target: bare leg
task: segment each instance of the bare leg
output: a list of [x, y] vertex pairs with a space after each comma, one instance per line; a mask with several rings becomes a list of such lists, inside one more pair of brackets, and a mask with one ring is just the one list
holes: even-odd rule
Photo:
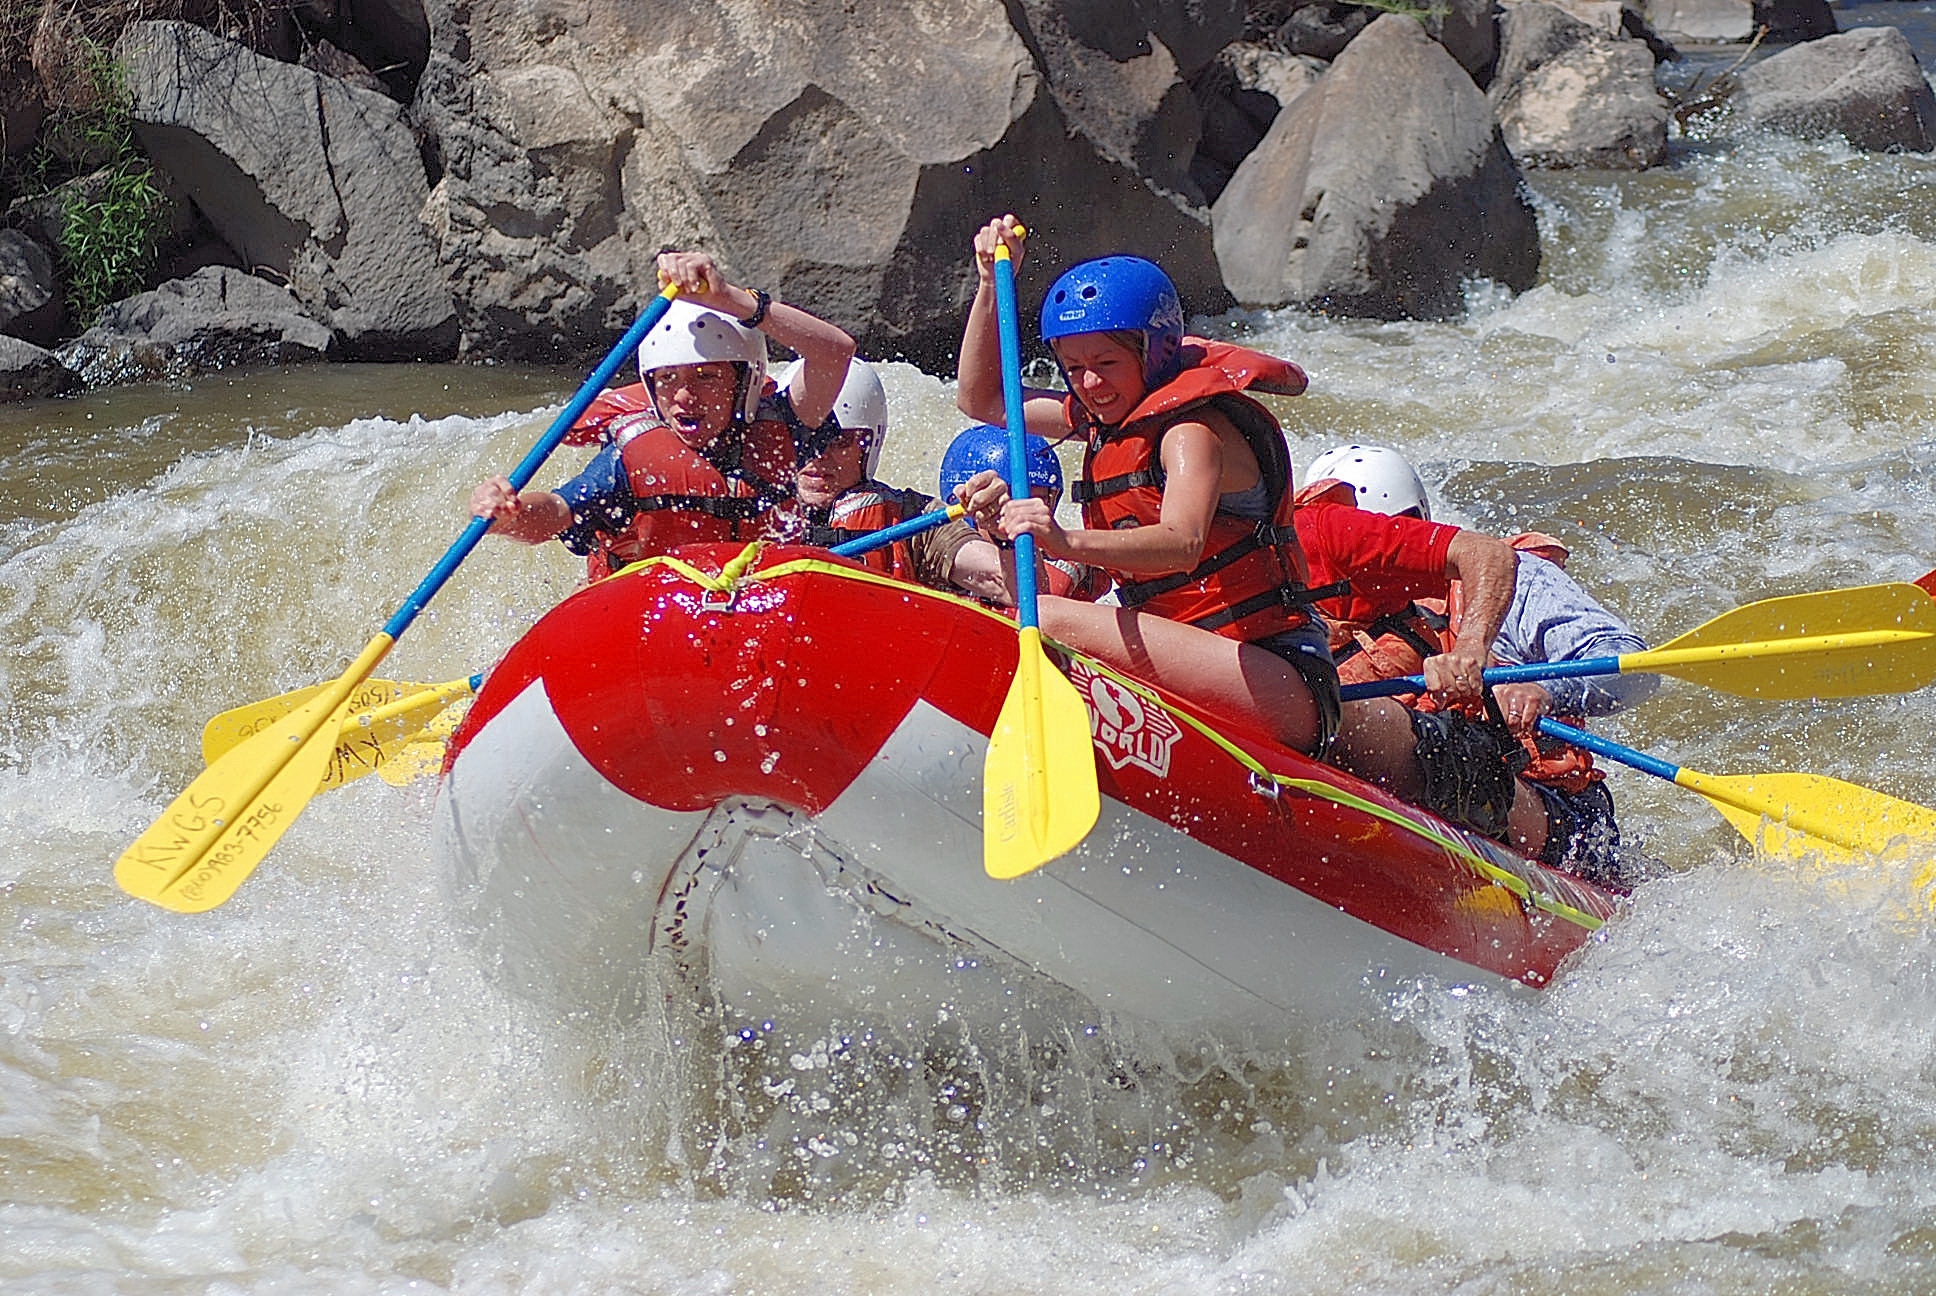
[[1044, 635], [1199, 704], [1225, 718], [1254, 729], [1293, 749], [1308, 752], [1316, 740], [1320, 725], [1317, 704], [1297, 670], [1274, 653], [1177, 622], [1127, 609], [1044, 595], [1038, 600], [1038, 619]]
[[[1400, 799], [1422, 805], [1428, 791], [1418, 760], [1416, 738], [1409, 717], [1409, 709], [1390, 698], [1374, 698], [1344, 704], [1340, 731], [1331, 748], [1330, 759], [1337, 766], [1387, 790]], [[1522, 780], [1516, 782], [1506, 835], [1507, 842], [1525, 854], [1537, 858], [1545, 846], [1548, 825], [1544, 802], [1536, 792]]]

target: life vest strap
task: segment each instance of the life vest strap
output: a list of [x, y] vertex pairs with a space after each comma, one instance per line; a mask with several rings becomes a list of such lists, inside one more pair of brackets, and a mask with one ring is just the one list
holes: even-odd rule
[[664, 494], [634, 498], [637, 511], [646, 512], [669, 510], [699, 513], [729, 521], [747, 521], [763, 515], [768, 505], [765, 500], [749, 497], [729, 497], [676, 494]]
[[[1147, 600], [1199, 582], [1261, 548], [1297, 545], [1294, 527], [1277, 527], [1264, 520], [1256, 524], [1252, 531], [1201, 562], [1191, 571], [1140, 581], [1118, 579], [1118, 594], [1123, 607], [1134, 607]], [[1305, 591], [1301, 586], [1291, 585], [1284, 587], [1299, 590], [1301, 604], [1308, 604], [1334, 594]], [[1349, 581], [1341, 581], [1324, 589], [1340, 594], [1349, 592]]]
[[1140, 487], [1162, 487], [1166, 478], [1160, 468], [1148, 468], [1096, 481], [1076, 480], [1070, 487], [1071, 500], [1079, 505], [1086, 505], [1104, 497]]
[[1415, 629], [1414, 621], [1434, 631], [1444, 631], [1449, 625], [1449, 618], [1412, 603], [1400, 611], [1384, 614], [1366, 626], [1364, 639], [1355, 639], [1334, 654], [1334, 661], [1341, 664], [1364, 651], [1365, 638], [1374, 641], [1388, 634], [1402, 640], [1416, 651], [1422, 659], [1438, 654], [1443, 649], [1429, 641]]

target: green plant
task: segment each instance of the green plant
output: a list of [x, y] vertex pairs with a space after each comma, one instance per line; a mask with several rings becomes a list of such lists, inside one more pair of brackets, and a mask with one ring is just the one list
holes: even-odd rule
[[62, 204], [62, 220], [56, 249], [70, 317], [86, 327], [110, 304], [142, 287], [157, 261], [159, 245], [167, 227], [165, 198], [144, 158], [124, 157], [103, 170], [69, 185]]

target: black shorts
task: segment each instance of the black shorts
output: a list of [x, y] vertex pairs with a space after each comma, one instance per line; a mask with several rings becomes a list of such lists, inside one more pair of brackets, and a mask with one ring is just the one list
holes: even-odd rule
[[1340, 679], [1328, 645], [1328, 633], [1322, 624], [1314, 623], [1299, 629], [1248, 642], [1271, 653], [1292, 665], [1307, 686], [1316, 704], [1319, 715], [1319, 731], [1314, 749], [1307, 754], [1323, 760], [1341, 724]]

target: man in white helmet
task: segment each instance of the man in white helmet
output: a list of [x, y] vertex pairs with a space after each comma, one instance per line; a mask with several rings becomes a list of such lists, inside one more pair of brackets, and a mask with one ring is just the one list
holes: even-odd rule
[[[557, 491], [513, 491], [507, 478], [496, 477], [475, 488], [471, 513], [492, 519], [491, 531], [529, 544], [560, 536], [576, 552], [587, 554], [592, 577], [681, 543], [749, 539], [761, 533], [773, 506], [793, 498], [795, 467], [812, 449], [813, 431], [828, 421], [854, 351], [853, 340], [836, 326], [759, 291], [729, 284], [710, 254], [666, 251], [658, 257], [658, 278], [681, 292], [639, 347], [639, 367], [649, 400], [648, 413], [607, 427], [608, 443], [585, 471]], [[798, 379], [784, 395], [770, 390], [766, 377], [767, 338], [800, 354]]]
[[[889, 426], [886, 395], [878, 373], [866, 360], [852, 360], [826, 426], [816, 436], [794, 478], [796, 502], [776, 512], [772, 528], [779, 539], [831, 548], [945, 505], [923, 493], [887, 485], [876, 477]], [[979, 595], [1002, 588], [1000, 554], [995, 545], [959, 520], [951, 520], [859, 557], [859, 561], [888, 575], [934, 588]], [[779, 387], [785, 393], [804, 376], [804, 362], [797, 361], [781, 375]]]
[[[1386, 447], [1349, 445], [1314, 458], [1296, 517], [1300, 538], [1312, 563], [1314, 584], [1343, 577], [1353, 582], [1352, 593], [1322, 602], [1343, 674], [1379, 679], [1420, 673], [1421, 660], [1448, 653], [1468, 675], [1494, 663], [1552, 662], [1646, 651], [1644, 639], [1565, 574], [1566, 549], [1551, 537], [1528, 532], [1507, 542], [1432, 523], [1423, 484], [1404, 457]], [[1538, 719], [1550, 714], [1573, 720], [1623, 709], [1650, 698], [1659, 681], [1650, 675], [1635, 674], [1502, 685], [1491, 690], [1486, 710], [1512, 740], [1433, 709], [1430, 697], [1413, 710], [1384, 697], [1345, 704], [1345, 729], [1333, 754], [1340, 764], [1370, 766], [1393, 791], [1448, 812], [1480, 802], [1492, 822], [1476, 827], [1594, 881], [1620, 885], [1630, 880], [1621, 867], [1611, 799], [1588, 754], [1538, 734]], [[1349, 515], [1361, 510], [1382, 516], [1393, 535], [1418, 546], [1402, 561], [1362, 543], [1367, 528]], [[1410, 743], [1418, 782], [1408, 782], [1407, 762], [1390, 759]], [[1463, 551], [1464, 564], [1428, 557], [1437, 543], [1443, 555]], [[1502, 552], [1510, 565], [1502, 584], [1497, 569]], [[1504, 832], [1493, 831], [1502, 811]]]

